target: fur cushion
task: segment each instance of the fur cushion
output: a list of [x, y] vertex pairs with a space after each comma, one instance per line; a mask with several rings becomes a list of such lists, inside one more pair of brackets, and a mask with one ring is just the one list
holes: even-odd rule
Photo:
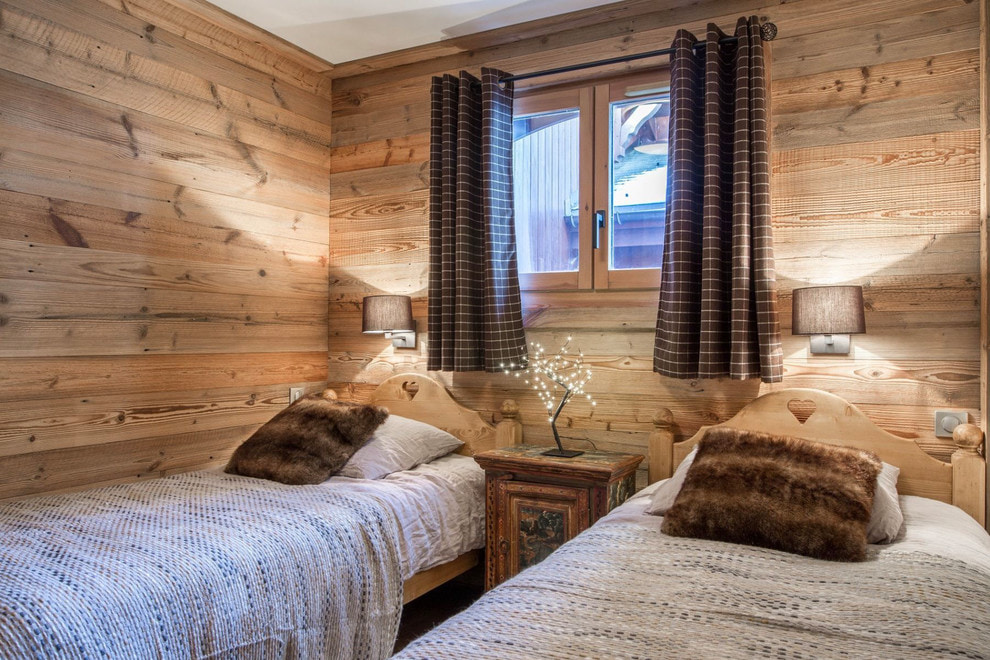
[[672, 536], [694, 537], [766, 547], [823, 559], [843, 561], [865, 560], [866, 536], [881, 461], [870, 452], [762, 433], [718, 427], [709, 430], [699, 443], [698, 452], [677, 498], [663, 520], [661, 531]]
[[[884, 462], [877, 481], [870, 520], [867, 529], [867, 542], [871, 544], [884, 544], [892, 542], [898, 537], [903, 521], [896, 484], [900, 472], [899, 468]], [[665, 515], [676, 499], [697, 452], [697, 444], [680, 463], [671, 478], [664, 480], [653, 493], [646, 512], [653, 515]]]
[[348, 460], [372, 435], [388, 416], [388, 411], [380, 407], [337, 401], [326, 393], [303, 396], [260, 428], [235, 451], [225, 469], [227, 473], [267, 479], [293, 485], [321, 483], [340, 470]]

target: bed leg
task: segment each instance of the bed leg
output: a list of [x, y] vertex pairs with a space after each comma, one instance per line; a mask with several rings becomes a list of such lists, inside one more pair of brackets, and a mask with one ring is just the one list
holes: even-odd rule
[[961, 424], [953, 430], [953, 440], [958, 448], [951, 457], [952, 473], [953, 504], [963, 509], [982, 525], [986, 526], [986, 462], [980, 451], [984, 441], [983, 430], [972, 424]]
[[648, 442], [649, 461], [648, 468], [648, 481], [651, 483], [671, 476], [673, 472], [673, 445], [674, 441], [673, 424], [673, 414], [668, 408], [660, 408], [653, 418], [654, 429], [651, 433]]

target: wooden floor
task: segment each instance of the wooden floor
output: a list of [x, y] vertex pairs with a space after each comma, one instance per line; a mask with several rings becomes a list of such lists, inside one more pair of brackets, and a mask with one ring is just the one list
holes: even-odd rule
[[482, 564], [466, 573], [406, 604], [403, 610], [399, 632], [393, 652], [397, 652], [415, 639], [466, 608], [483, 594], [483, 575]]

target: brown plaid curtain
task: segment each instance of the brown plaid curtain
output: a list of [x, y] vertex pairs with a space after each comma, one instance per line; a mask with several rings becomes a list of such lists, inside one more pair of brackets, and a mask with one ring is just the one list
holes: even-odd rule
[[697, 41], [688, 31], [679, 30], [672, 44], [668, 176], [665, 240], [653, 370], [672, 378], [759, 377], [765, 382], [780, 382], [783, 374], [771, 226], [769, 143], [763, 49], [757, 17], [739, 19], [735, 44], [718, 44], [725, 35], [714, 25], [708, 25], [705, 51], [693, 49]]
[[498, 81], [504, 72], [483, 67], [481, 80], [463, 70], [458, 77], [448, 74], [432, 79], [430, 191], [430, 266], [428, 296], [428, 370], [496, 372], [513, 363], [520, 365], [526, 353], [518, 278], [512, 191], [512, 113], [513, 89], [510, 82], [503, 90]]

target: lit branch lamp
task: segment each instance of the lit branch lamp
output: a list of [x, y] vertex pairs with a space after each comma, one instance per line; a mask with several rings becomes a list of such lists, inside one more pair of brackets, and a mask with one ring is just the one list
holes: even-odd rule
[[412, 315], [411, 298], [407, 296], [397, 295], [376, 295], [364, 297], [363, 302], [362, 332], [366, 334], [384, 334], [386, 338], [391, 339], [394, 347], [399, 348], [416, 348], [416, 325]]
[[[525, 384], [530, 385], [537, 393], [547, 410], [548, 418], [557, 447], [541, 453], [545, 456], [571, 458], [582, 455], [584, 451], [563, 449], [556, 425], [556, 421], [563, 408], [574, 395], [584, 395], [593, 407], [597, 404], [591, 396], [585, 393], [584, 387], [591, 378], [591, 369], [584, 366], [584, 355], [580, 351], [577, 357], [568, 356], [568, 345], [572, 338], [567, 336], [567, 340], [555, 355], [548, 355], [542, 345], [535, 342], [529, 342], [535, 353], [526, 357], [526, 363], [518, 366], [525, 367], [526, 378]], [[515, 363], [508, 365], [503, 364], [499, 365], [507, 375], [511, 373], [518, 378], [520, 374]], [[559, 403], [555, 405], [558, 386], [563, 390]]]
[[815, 354], [848, 354], [850, 350], [850, 335], [866, 333], [862, 286], [817, 286], [795, 289], [792, 293], [792, 335], [810, 335], [810, 353]]

